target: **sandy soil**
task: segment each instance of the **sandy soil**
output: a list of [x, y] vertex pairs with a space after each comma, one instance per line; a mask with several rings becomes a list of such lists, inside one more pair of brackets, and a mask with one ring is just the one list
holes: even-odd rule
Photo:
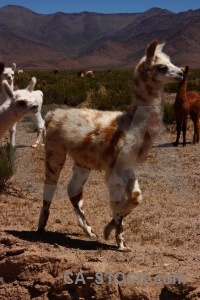
[[[15, 168], [15, 174], [10, 182], [7, 190], [0, 195], [1, 216], [0, 223], [0, 299], [34, 299], [38, 300], [47, 299], [104, 299], [139, 300], [143, 299], [158, 300], [200, 299], [200, 276], [199, 227], [200, 155], [200, 146], [194, 146], [190, 144], [192, 137], [192, 128], [188, 131], [187, 136], [188, 143], [186, 147], [173, 147], [171, 142], [175, 140], [175, 134], [163, 127], [162, 131], [146, 161], [136, 172], [144, 198], [142, 204], [127, 217], [125, 224], [125, 233], [131, 252], [125, 253], [117, 251], [113, 233], [109, 241], [105, 241], [103, 237], [103, 228], [110, 221], [111, 217], [103, 172], [93, 172], [85, 189], [85, 212], [95, 232], [100, 237], [96, 240], [88, 238], [77, 225], [76, 217], [66, 192], [67, 183], [71, 177], [72, 161], [68, 158], [60, 179], [58, 189], [52, 205], [46, 233], [42, 235], [36, 232], [40, 210], [42, 203], [42, 190], [44, 175], [44, 151], [42, 147], [34, 148], [30, 147], [37, 135], [30, 130], [29, 121], [24, 120], [18, 124], [17, 139], [17, 160]], [[185, 284], [176, 281], [175, 275], [180, 275], [180, 281], [185, 281]], [[114, 272], [113, 276], [106, 272]], [[69, 284], [64, 281], [70, 281], [74, 282]], [[72, 272], [68, 276], [65, 272]]]

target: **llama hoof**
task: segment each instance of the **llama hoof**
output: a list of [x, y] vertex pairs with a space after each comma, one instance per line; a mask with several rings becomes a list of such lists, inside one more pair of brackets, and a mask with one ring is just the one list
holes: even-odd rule
[[37, 232], [41, 234], [45, 232], [45, 229], [43, 228], [38, 228]]
[[95, 239], [98, 238], [98, 235], [93, 232], [90, 234], [90, 237]]
[[118, 249], [118, 251], [125, 252], [131, 252], [131, 249], [128, 247], [124, 246], [120, 246]]
[[31, 145], [32, 148], [35, 148], [39, 145], [36, 144]]
[[177, 142], [173, 142], [173, 146], [176, 147], [178, 146], [178, 143]]

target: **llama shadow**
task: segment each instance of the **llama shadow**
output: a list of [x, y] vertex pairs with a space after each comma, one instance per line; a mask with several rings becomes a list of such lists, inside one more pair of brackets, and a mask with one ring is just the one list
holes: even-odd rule
[[[173, 148], [182, 147], [183, 149], [183, 143], [181, 142], [176, 146], [173, 145], [173, 142], [169, 142], [169, 143], [160, 144], [152, 147], [155, 148]], [[192, 143], [190, 142], [186, 142], [186, 145], [192, 145]]]
[[175, 145], [174, 147], [173, 142], [170, 142], [166, 143], [153, 146], [153, 148], [175, 148]]
[[20, 149], [23, 148], [27, 148], [31, 146], [28, 145], [18, 145], [15, 147]]
[[40, 242], [52, 245], [58, 244], [57, 245], [72, 249], [87, 250], [99, 250], [97, 249], [106, 250], [117, 250], [116, 246], [104, 244], [95, 240], [90, 240], [74, 239], [71, 237], [80, 236], [80, 234], [63, 234], [63, 233], [47, 231], [47, 232], [40, 233], [36, 231], [23, 231], [9, 230], [5, 230], [5, 232], [23, 240], [31, 242]]

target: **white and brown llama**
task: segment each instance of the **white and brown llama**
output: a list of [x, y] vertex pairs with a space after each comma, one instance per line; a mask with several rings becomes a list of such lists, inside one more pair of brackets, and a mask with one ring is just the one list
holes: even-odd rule
[[87, 220], [83, 210], [83, 188], [88, 179], [92, 169], [105, 171], [107, 185], [109, 193], [110, 202], [113, 218], [105, 228], [104, 233], [105, 238], [108, 239], [111, 231], [115, 229], [115, 234], [118, 250], [125, 251], [130, 251], [125, 242], [123, 227], [123, 220], [142, 200], [142, 194], [137, 180], [134, 173], [133, 167], [144, 162], [161, 128], [163, 104], [162, 95], [163, 88], [165, 83], [179, 81], [183, 78], [183, 74], [182, 70], [172, 64], [168, 56], [162, 52], [163, 44], [158, 44], [158, 40], [154, 40], [146, 47], [146, 56], [140, 61], [135, 70], [134, 81], [134, 98], [130, 110], [126, 112], [114, 111], [101, 111], [89, 109], [73, 109], [67, 110], [59, 109], [48, 112], [45, 119], [46, 123], [45, 166], [45, 178], [43, 200], [43, 206], [40, 214], [38, 232], [44, 232], [49, 215], [50, 205], [56, 189], [60, 173], [64, 165], [67, 153], [71, 156], [74, 161], [73, 175], [68, 185], [68, 194], [77, 215], [79, 223], [86, 234], [92, 237], [96, 236]]
[[93, 70], [82, 70], [78, 72], [77, 76], [79, 77], [83, 77], [88, 76], [95, 77], [94, 72]]
[[183, 136], [183, 146], [186, 146], [186, 135], [188, 119], [189, 115], [190, 115], [192, 121], [194, 126], [193, 143], [194, 144], [199, 143], [200, 120], [200, 94], [195, 91], [187, 91], [187, 77], [189, 69], [188, 65], [187, 67], [186, 65], [184, 72], [184, 76], [183, 80], [180, 81], [178, 85], [178, 89], [174, 104], [174, 109], [176, 121], [177, 129], [176, 127], [177, 133], [176, 141], [172, 144], [175, 146], [178, 146], [180, 137], [182, 130]]
[[[43, 95], [42, 91], [38, 90], [34, 91], [33, 92], [35, 99], [38, 103], [38, 110], [36, 114], [32, 112], [29, 113], [29, 114], [37, 128], [37, 138], [35, 144], [32, 145], [32, 147], [37, 147], [40, 143], [44, 144], [45, 134], [44, 120], [43, 119], [41, 114], [41, 110], [43, 102]], [[16, 68], [16, 64], [14, 62], [12, 66], [13, 67], [8, 67], [4, 68], [3, 73], [2, 79], [7, 81], [12, 89], [14, 89], [14, 76]], [[9, 129], [10, 135], [10, 142], [12, 146], [15, 146], [16, 128], [17, 123], [16, 123]], [[7, 96], [5, 94], [3, 90], [0, 96], [0, 105], [2, 105], [6, 99]]]
[[38, 109], [38, 105], [32, 93], [36, 83], [36, 78], [33, 77], [30, 82], [27, 88], [15, 91], [13, 91], [13, 90], [7, 81], [8, 80], [3, 80], [2, 83], [2, 89], [6, 99], [5, 99], [4, 103], [0, 106], [0, 139], [2, 138], [6, 131], [10, 128], [18, 121], [24, 117], [28, 112], [36, 113]]

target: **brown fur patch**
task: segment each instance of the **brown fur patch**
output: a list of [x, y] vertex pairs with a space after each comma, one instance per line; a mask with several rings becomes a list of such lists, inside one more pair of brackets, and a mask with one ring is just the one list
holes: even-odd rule
[[105, 158], [107, 157], [112, 160], [111, 165], [112, 163], [112, 167], [119, 152], [116, 146], [120, 140], [125, 140], [125, 133], [122, 131], [117, 129], [116, 126], [116, 120], [113, 120], [110, 124], [110, 126], [104, 129], [104, 141], [107, 142], [108, 145], [104, 151], [103, 157]]
[[135, 98], [143, 102], [147, 102], [147, 100], [141, 96], [141, 95], [136, 92], [134, 92]]
[[134, 85], [137, 87], [139, 87], [139, 80], [138, 79], [134, 79]]
[[154, 55], [156, 47], [158, 43], [158, 41], [156, 40], [152, 40], [154, 41], [151, 41], [147, 47], [146, 53], [147, 55], [147, 60], [151, 59]]
[[71, 198], [70, 199], [71, 203], [72, 201], [73, 206], [77, 208], [78, 206], [78, 202], [83, 199], [83, 192], [80, 192], [79, 194]]
[[138, 200], [137, 200], [140, 195], [140, 192], [136, 191], [132, 193], [132, 200], [131, 198], [132, 202], [133, 203], [138, 203]]

